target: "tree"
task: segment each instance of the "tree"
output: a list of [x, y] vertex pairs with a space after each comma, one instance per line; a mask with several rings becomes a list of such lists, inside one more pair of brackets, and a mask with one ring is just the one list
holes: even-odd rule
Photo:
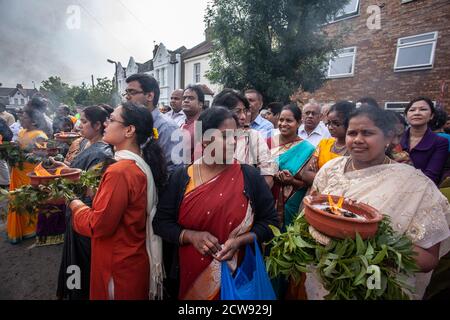
[[312, 91], [320, 87], [325, 80], [325, 67], [331, 53], [335, 52], [341, 40], [341, 35], [329, 36], [322, 28], [329, 18], [337, 13], [349, 0], [213, 0], [207, 10], [205, 18], [213, 44], [211, 60], [211, 68], [207, 75], [212, 82], [221, 84], [227, 87], [239, 89], [253, 88], [261, 92], [267, 101], [278, 101], [287, 102], [290, 95], [300, 87], [308, 91]]
[[114, 91], [114, 86], [112, 81], [106, 78], [97, 78], [97, 84], [89, 90], [89, 98], [88, 100], [91, 105], [99, 104], [104, 103], [108, 104], [112, 104], [112, 99]]
[[97, 84], [93, 87], [89, 87], [83, 82], [81, 86], [71, 86], [63, 82], [59, 76], [52, 76], [47, 80], [43, 81], [40, 90], [46, 95], [53, 105], [52, 109], [62, 103], [73, 107], [76, 105], [85, 105], [83, 106], [94, 105], [104, 103], [114, 105], [112, 99], [114, 90], [112, 81], [106, 78], [97, 78]]
[[50, 110], [51, 109], [58, 105], [62, 103], [72, 105], [75, 103], [72, 96], [69, 95], [70, 90], [70, 86], [62, 81], [60, 77], [56, 76], [52, 76], [48, 79], [43, 81], [40, 88], [40, 91], [44, 92], [49, 100], [50, 100], [53, 106], [50, 106]]

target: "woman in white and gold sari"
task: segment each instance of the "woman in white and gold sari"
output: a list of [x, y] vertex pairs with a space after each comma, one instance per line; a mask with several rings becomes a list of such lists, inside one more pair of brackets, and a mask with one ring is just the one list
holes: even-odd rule
[[[419, 170], [405, 164], [397, 163], [385, 156], [385, 148], [389, 145], [393, 130], [392, 125], [384, 110], [376, 108], [364, 107], [357, 110], [351, 115], [348, 124], [346, 144], [351, 156], [337, 158], [326, 163], [317, 174], [312, 189], [320, 193], [336, 195], [371, 205], [385, 215], [390, 216], [394, 230], [409, 237], [414, 245], [414, 250], [417, 254], [416, 261], [420, 270], [410, 282], [416, 289], [413, 299], [421, 299], [430, 280], [432, 270], [437, 266], [439, 259], [450, 250], [448, 241], [450, 236], [449, 223], [450, 206], [446, 198], [442, 195], [433, 182]], [[326, 292], [315, 275], [308, 274], [305, 285], [308, 299], [322, 299]]]

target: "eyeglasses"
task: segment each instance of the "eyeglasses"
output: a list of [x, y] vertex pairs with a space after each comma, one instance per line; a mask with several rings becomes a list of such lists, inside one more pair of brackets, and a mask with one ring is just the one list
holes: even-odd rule
[[132, 96], [139, 94], [143, 94], [145, 92], [143, 91], [139, 91], [131, 89], [127, 89], [124, 91], [126, 92], [121, 95], [124, 96], [124, 97], [129, 95]]
[[105, 121], [107, 124], [113, 123], [115, 122], [120, 123], [125, 126], [126, 126], [125, 122], [124, 122], [117, 120], [109, 118]]

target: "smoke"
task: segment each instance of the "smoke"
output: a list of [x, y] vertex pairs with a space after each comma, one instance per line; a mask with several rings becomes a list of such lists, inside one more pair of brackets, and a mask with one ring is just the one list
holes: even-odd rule
[[[183, 45], [190, 47], [203, 41], [203, 15], [207, 0], [186, 1], [182, 0], [170, 0], [166, 2], [145, 0], [0, 0], [0, 84], [10, 87], [20, 83], [29, 88], [33, 87], [33, 80], [37, 86], [50, 76], [60, 76], [63, 81], [72, 84], [90, 83], [91, 75], [95, 78], [104, 77], [112, 78], [114, 71], [114, 65], [107, 63], [107, 59], [120, 61], [125, 67], [130, 56], [134, 56], [137, 62], [144, 62], [151, 58], [154, 42], [162, 42], [172, 50]], [[187, 25], [181, 19], [189, 14], [192, 18]]]

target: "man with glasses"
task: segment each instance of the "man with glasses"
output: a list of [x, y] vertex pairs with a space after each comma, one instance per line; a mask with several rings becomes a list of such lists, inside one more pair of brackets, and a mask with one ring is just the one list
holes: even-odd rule
[[299, 134], [300, 138], [308, 141], [316, 147], [322, 139], [330, 138], [331, 136], [328, 130], [325, 125], [321, 120], [322, 114], [320, 105], [317, 103], [312, 101], [307, 104], [303, 107], [303, 123], [299, 129]]
[[[152, 77], [146, 74], [133, 74], [126, 79], [127, 87], [124, 95], [128, 101], [146, 106], [152, 113], [154, 125], [158, 132], [158, 142], [164, 153], [166, 160], [169, 173], [173, 171], [176, 167], [171, 158], [172, 149], [173, 149], [177, 142], [171, 139], [173, 132], [178, 129], [177, 124], [171, 119], [162, 115], [157, 107], [159, 101], [160, 89], [157, 81]], [[151, 131], [153, 128], [149, 128]]]

